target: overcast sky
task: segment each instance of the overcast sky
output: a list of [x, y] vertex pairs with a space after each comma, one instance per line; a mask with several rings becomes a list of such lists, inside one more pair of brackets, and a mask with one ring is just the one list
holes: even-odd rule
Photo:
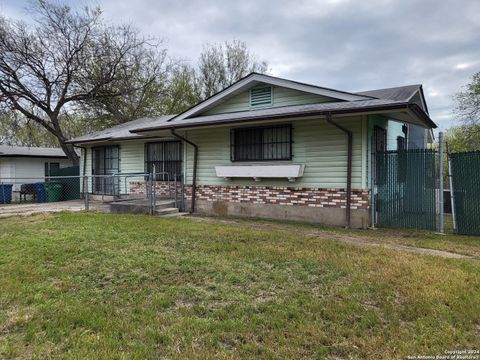
[[[84, 4], [98, 4], [109, 21], [132, 23], [146, 34], [164, 38], [171, 56], [195, 63], [204, 44], [236, 39], [245, 41], [258, 59], [268, 61], [272, 75], [348, 91], [357, 91], [419, 83], [423, 84], [432, 119], [443, 129], [454, 124], [452, 95], [466, 84], [474, 73], [480, 71], [480, 0], [445, 0], [370, 0], [366, 1], [350, 0], [295, 1], [279, 0], [192, 1], [182, 0], [101, 0]], [[10, 17], [28, 19], [24, 1], [0, 0], [0, 12]], [[69, 1], [73, 5], [79, 2]]]

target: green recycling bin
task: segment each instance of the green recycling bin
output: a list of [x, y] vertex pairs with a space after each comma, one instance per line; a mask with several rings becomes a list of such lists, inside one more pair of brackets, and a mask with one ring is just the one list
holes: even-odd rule
[[45, 188], [46, 198], [47, 202], [56, 202], [61, 200], [62, 196], [63, 188], [63, 184], [55, 182], [46, 182], [44, 186], [45, 186]]

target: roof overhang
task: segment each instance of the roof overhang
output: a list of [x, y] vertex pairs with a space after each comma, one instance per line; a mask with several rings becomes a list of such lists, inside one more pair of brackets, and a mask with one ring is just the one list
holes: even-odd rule
[[64, 159], [69, 158], [65, 155], [44, 155], [38, 154], [40, 155], [32, 154], [4, 154], [0, 153], [0, 158], [51, 158]]
[[283, 87], [314, 94], [328, 97], [342, 101], [355, 101], [372, 99], [372, 97], [321, 87], [284, 79], [257, 73], [251, 73], [223, 90], [206, 99], [180, 114], [168, 120], [168, 122], [177, 121], [191, 117], [210, 109], [221, 102], [254, 86], [261, 83], [276, 86]]
[[234, 119], [229, 119], [225, 121], [219, 120], [208, 121], [192, 123], [178, 121], [171, 123], [167, 122], [162, 127], [152, 127], [133, 130], [130, 132], [143, 134], [175, 129], [192, 129], [197, 128], [221, 126], [244, 123], [272, 121], [277, 121], [283, 119], [297, 119], [317, 116], [325, 116], [328, 114], [335, 116], [349, 116], [369, 114], [387, 114], [394, 119], [404, 122], [422, 126], [426, 128], [436, 128], [437, 126], [429, 117], [418, 105], [410, 103], [397, 103], [389, 105], [379, 105], [368, 107], [332, 110], [295, 112], [284, 114], [278, 114], [267, 116], [256, 116], [255, 112], [251, 112], [250, 116]]

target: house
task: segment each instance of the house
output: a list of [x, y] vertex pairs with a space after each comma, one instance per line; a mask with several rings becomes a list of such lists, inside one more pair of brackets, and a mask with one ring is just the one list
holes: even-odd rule
[[[421, 84], [352, 93], [255, 73], [251, 73], [222, 91], [199, 103], [181, 114], [141, 119], [70, 140], [84, 148], [81, 161], [84, 175], [139, 172], [167, 172], [170, 179], [184, 175], [189, 206], [194, 212], [219, 215], [238, 215], [309, 221], [357, 227], [368, 227], [372, 152], [390, 149], [424, 148], [432, 139], [432, 130], [437, 125], [430, 119]], [[145, 192], [145, 185], [137, 181], [125, 184], [131, 194]], [[90, 184], [89, 192], [105, 191]]]
[[27, 184], [45, 181], [45, 177], [50, 175], [51, 172], [59, 168], [72, 166], [72, 162], [67, 157], [61, 148], [30, 147], [25, 147], [0, 145], [0, 183], [8, 183], [13, 184], [13, 189], [14, 199], [18, 200], [20, 190], [22, 184]]

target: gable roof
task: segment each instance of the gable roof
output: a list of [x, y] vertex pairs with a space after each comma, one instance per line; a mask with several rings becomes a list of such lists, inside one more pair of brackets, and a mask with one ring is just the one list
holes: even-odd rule
[[133, 131], [138, 129], [155, 125], [160, 125], [176, 115], [165, 115], [167, 116], [149, 117], [139, 119], [124, 123], [93, 133], [71, 139], [66, 143], [76, 143], [95, 142], [104, 141], [127, 140], [138, 138], [143, 138], [145, 137], [132, 132]]
[[234, 83], [228, 87], [206, 99], [167, 121], [180, 120], [194, 116], [211, 108], [223, 101], [239, 93], [260, 83], [269, 85], [282, 87], [332, 98], [342, 101], [348, 101], [367, 100], [373, 98], [369, 96], [343, 91], [333, 89], [299, 82], [271, 76], [253, 72]]
[[410, 85], [380, 89], [376, 89], [372, 90], [357, 92], [357, 94], [365, 95], [370, 96], [381, 99], [386, 99], [398, 101], [404, 101], [406, 102], [411, 101], [416, 94], [419, 93], [423, 107], [428, 115], [428, 109], [424, 95], [423, 88], [421, 84], [413, 84], [415, 85]]
[[[390, 88], [371, 90], [354, 93], [331, 89], [256, 73], [251, 73], [225, 89], [177, 115], [168, 115], [156, 117], [139, 119], [122, 124], [88, 135], [81, 136], [68, 141], [68, 143], [80, 143], [106, 141], [142, 139], [148, 137], [150, 131], [193, 127], [240, 122], [245, 121], [267, 120], [279, 118], [296, 117], [317, 115], [357, 113], [387, 111], [391, 112], [396, 111], [409, 113], [399, 121], [412, 122], [428, 128], [437, 128], [436, 124], [430, 119], [426, 105], [421, 85], [412, 85]], [[340, 101], [302, 105], [294, 105], [272, 108], [267, 108], [210, 115], [198, 115], [226, 99], [254, 86], [259, 83], [265, 83], [329, 97], [334, 97]], [[419, 92], [424, 106], [424, 110], [411, 99]]]
[[287, 106], [282, 107], [261, 109], [253, 111], [246, 111], [218, 114], [188, 118], [180, 120], [169, 121], [149, 127], [137, 129], [132, 131], [138, 133], [146, 132], [154, 130], [163, 130], [226, 124], [248, 121], [263, 120], [272, 120], [280, 118], [287, 118], [317, 115], [355, 113], [394, 110], [409, 110], [419, 117], [420, 122], [429, 127], [436, 127], [436, 124], [415, 104], [406, 102], [378, 99], [369, 99], [369, 100], [349, 102], [337, 102]]
[[32, 147], [14, 146], [0, 145], [0, 157], [48, 157], [63, 158], [67, 158], [67, 157], [61, 148]]

